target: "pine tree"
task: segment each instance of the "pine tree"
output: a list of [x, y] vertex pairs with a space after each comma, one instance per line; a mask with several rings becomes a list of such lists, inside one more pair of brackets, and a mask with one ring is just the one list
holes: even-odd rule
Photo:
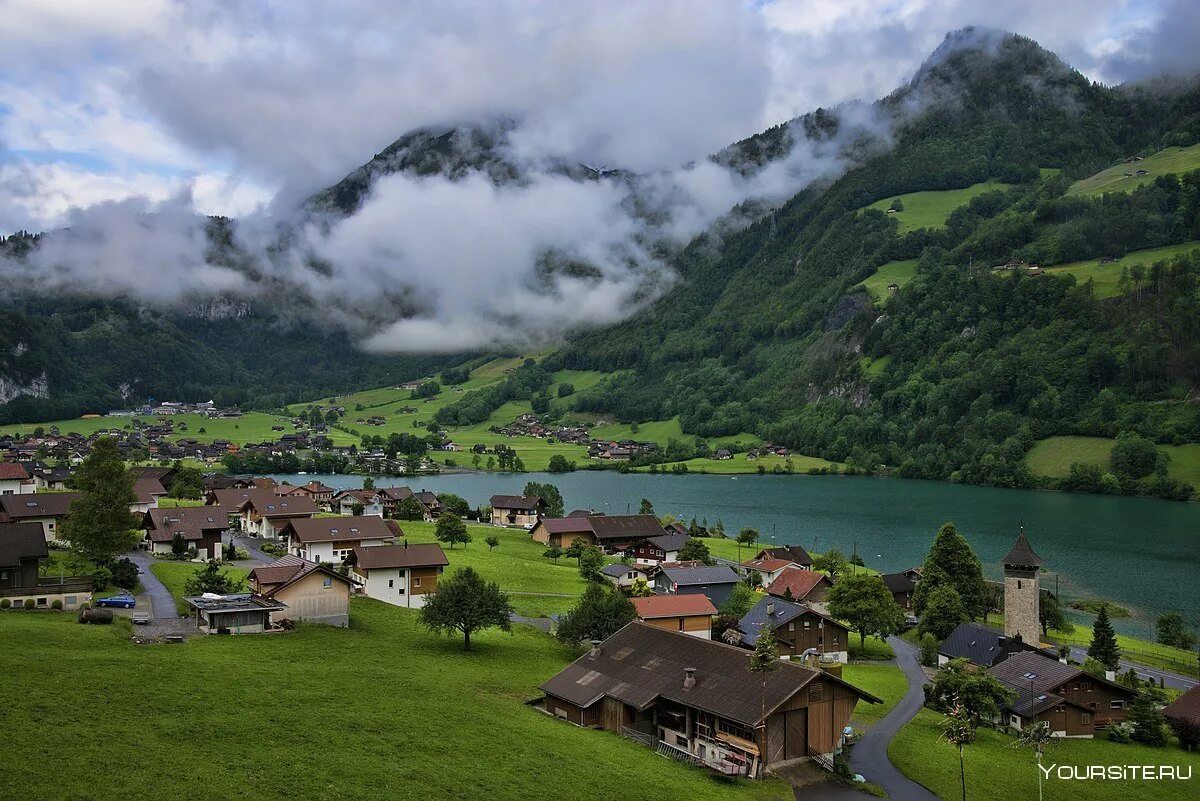
[[1133, 726], [1132, 739], [1146, 745], [1158, 747], [1166, 745], [1167, 741], [1165, 726], [1166, 721], [1156, 702], [1154, 694], [1146, 689], [1139, 691], [1130, 709], [1128, 716], [1128, 722]]
[[1107, 610], [1106, 605], [1101, 605], [1094, 622], [1091, 642], [1088, 651], [1088, 657], [1097, 661], [1108, 670], [1118, 670], [1120, 655], [1120, 649], [1117, 643], [1115, 632], [1111, 624]]
[[100, 437], [74, 476], [75, 486], [83, 495], [70, 505], [70, 514], [61, 525], [60, 534], [79, 555], [101, 566], [108, 565], [120, 554], [132, 549], [137, 542], [133, 529], [138, 524], [129, 507], [137, 500], [133, 488], [133, 480], [118, 452], [115, 440], [110, 437]]

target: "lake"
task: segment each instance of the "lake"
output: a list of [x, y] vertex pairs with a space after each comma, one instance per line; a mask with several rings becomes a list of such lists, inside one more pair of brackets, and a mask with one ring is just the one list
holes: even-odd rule
[[[585, 507], [613, 514], [636, 511], [642, 498], [650, 498], [657, 514], [672, 514], [686, 522], [695, 517], [711, 524], [720, 519], [730, 535], [749, 525], [761, 531], [764, 543], [799, 544], [817, 552], [836, 547], [848, 555], [856, 549], [870, 567], [889, 573], [919, 564], [940, 524], [952, 520], [973, 546], [990, 578], [1000, 577], [999, 560], [1006, 554], [1022, 524], [1039, 555], [1048, 562], [1043, 586], [1053, 589], [1056, 582], [1064, 598], [1104, 597], [1131, 609], [1133, 618], [1113, 620], [1117, 630], [1150, 638], [1155, 615], [1175, 609], [1194, 622], [1200, 617], [1200, 505], [1134, 498], [1003, 489], [878, 477], [658, 475], [581, 471], [558, 475], [479, 473], [424, 477], [408, 483], [415, 489], [456, 492], [474, 505], [486, 504], [491, 494], [519, 494], [527, 480], [549, 481], [560, 488], [568, 510]], [[295, 484], [315, 478], [337, 488], [361, 486], [362, 476], [276, 476]], [[377, 478], [377, 486], [407, 483], [401, 478]], [[1089, 626], [1090, 617], [1076, 617]]]

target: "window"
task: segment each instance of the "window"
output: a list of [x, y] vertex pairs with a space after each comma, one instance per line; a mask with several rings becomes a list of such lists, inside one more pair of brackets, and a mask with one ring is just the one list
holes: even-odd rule
[[78, 601], [77, 596], [66, 596], [65, 603], [67, 606], [71, 606], [76, 605]]
[[1014, 714], [1010, 716], [1010, 725], [1020, 729], [1021, 723], [1020, 717]]
[[413, 585], [414, 587], [418, 587], [422, 586], [422, 579], [420, 578], [414, 578], [413, 581]]
[[680, 618], [678, 622], [678, 630], [681, 632], [685, 631], [684, 630], [684, 619]]
[[809, 620], [804, 620], [803, 625], [804, 629], [806, 630], [810, 629], [811, 625], [811, 621]]
[[1124, 708], [1124, 701], [1120, 699], [1110, 700], [1110, 709], [1118, 710]]
[[388, 581], [388, 587], [393, 589], [394, 585], [394, 580], [390, 579]]
[[1085, 712], [1081, 714], [1081, 723], [1084, 725], [1092, 725], [1092, 714], [1089, 712]]
[[325, 577], [323, 584], [323, 587], [327, 589], [332, 587], [332, 577]]
[[44, 597], [36, 599], [36, 606], [43, 607], [47, 606], [48, 599]]

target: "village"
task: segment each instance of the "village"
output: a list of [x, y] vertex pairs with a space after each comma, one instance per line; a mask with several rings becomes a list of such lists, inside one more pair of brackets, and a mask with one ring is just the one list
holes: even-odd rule
[[[336, 490], [315, 479], [295, 486], [264, 477], [204, 473], [178, 466], [133, 467], [129, 471], [131, 550], [106, 567], [84, 561], [71, 514], [106, 492], [89, 480], [99, 458], [118, 455], [118, 443], [107, 437], [75, 468], [0, 462], [0, 616], [74, 614], [81, 623], [125, 626], [135, 647], [176, 644], [213, 635], [261, 635], [274, 647], [323, 627], [356, 629], [358, 619], [392, 607], [430, 630], [463, 638], [465, 648], [491, 628], [524, 627], [569, 646], [575, 656], [558, 670], [539, 676], [508, 714], [542, 713], [564, 725], [607, 731], [694, 770], [735, 779], [791, 782], [799, 797], [824, 798], [833, 785], [914, 798], [936, 797], [889, 762], [888, 738], [934, 715], [1012, 742], [1094, 740], [1119, 753], [1123, 743], [1195, 745], [1200, 726], [1200, 691], [1194, 676], [1127, 662], [1101, 610], [1087, 652], [1046, 640], [1046, 606], [1057, 601], [1039, 579], [1045, 565], [1034, 546], [1035, 536], [1020, 529], [1002, 556], [1002, 582], [986, 582], [971, 548], [949, 523], [937, 533], [925, 563], [884, 575], [835, 552], [813, 553], [800, 544], [763, 546], [751, 528], [727, 539], [657, 514], [647, 500], [637, 514], [609, 514], [586, 508], [569, 510], [554, 486], [533, 484], [525, 495], [494, 494], [486, 505], [473, 509], [460, 497], [401, 485]], [[518, 563], [522, 571], [556, 577], [509, 583]], [[94, 569], [67, 576], [68, 566]]]

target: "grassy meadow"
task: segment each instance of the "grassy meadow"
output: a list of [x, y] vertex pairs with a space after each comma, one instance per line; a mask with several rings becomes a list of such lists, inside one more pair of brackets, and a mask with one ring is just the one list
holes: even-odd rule
[[[1062, 478], [1068, 475], [1070, 466], [1074, 462], [1099, 465], [1106, 468], [1109, 464], [1109, 455], [1115, 441], [1107, 438], [1066, 435], [1051, 437], [1038, 441], [1025, 457], [1026, 463], [1032, 472], [1038, 475], [1054, 478]], [[1175, 446], [1160, 445], [1159, 449], [1169, 456], [1168, 472], [1171, 477], [1187, 482], [1195, 486], [1200, 486], [1200, 443]]]
[[892, 291], [887, 288], [893, 283], [902, 287], [912, 280], [915, 275], [918, 259], [909, 259], [888, 262], [882, 265], [869, 277], [862, 282], [861, 286], [869, 292], [877, 304], [882, 304], [891, 296]]
[[957, 190], [926, 191], [890, 196], [871, 204], [865, 208], [876, 209], [886, 213], [894, 200], [899, 199], [903, 205], [903, 210], [888, 215], [899, 222], [898, 233], [903, 234], [923, 228], [937, 229], [943, 227], [953, 211], [977, 196], [988, 192], [1008, 189], [1012, 185], [996, 181], [985, 181]]
[[643, 799], [648, 787], [671, 787], [671, 795], [696, 801], [786, 801], [792, 789], [776, 781], [727, 783], [613, 734], [580, 729], [548, 717], [523, 704], [538, 695], [537, 686], [577, 655], [531, 627], [515, 625], [511, 634], [493, 630], [473, 637], [473, 652], [461, 652], [461, 640], [433, 635], [418, 625], [416, 613], [357, 597], [351, 604], [352, 629], [303, 625], [289, 634], [194, 638], [178, 645], [133, 645], [126, 621], [110, 626], [81, 626], [68, 614], [11, 612], [0, 614], [0, 688], [4, 693], [5, 758], [0, 761], [0, 787], [19, 788], [21, 797], [43, 799], [121, 798], [128, 801], [212, 798], [300, 801], [308, 799], [440, 799], [489, 798], [498, 801]]
[[1190, 242], [1182, 244], [1131, 252], [1113, 262], [1101, 264], [1099, 259], [1093, 259], [1054, 266], [1047, 268], [1047, 273], [1073, 275], [1080, 285], [1092, 279], [1096, 298], [1103, 299], [1121, 295], [1120, 282], [1123, 271], [1136, 265], [1147, 267], [1151, 265], [1197, 249], [1200, 243]]
[[[1200, 168], [1200, 144], [1184, 148], [1168, 147], [1140, 161], [1128, 163], [1122, 162], [1072, 184], [1067, 195], [1097, 196], [1109, 192], [1123, 192], [1151, 182], [1161, 175], [1186, 173]], [[1148, 174], [1141, 176], [1126, 176], [1125, 173], [1135, 173], [1139, 170], [1145, 170]]]
[[882, 699], [884, 703], [874, 704], [863, 702], [856, 704], [852, 718], [852, 723], [856, 728], [869, 727], [885, 717], [907, 692], [907, 680], [900, 668], [893, 664], [876, 664], [853, 662], [844, 666], [842, 678], [854, 685]]

